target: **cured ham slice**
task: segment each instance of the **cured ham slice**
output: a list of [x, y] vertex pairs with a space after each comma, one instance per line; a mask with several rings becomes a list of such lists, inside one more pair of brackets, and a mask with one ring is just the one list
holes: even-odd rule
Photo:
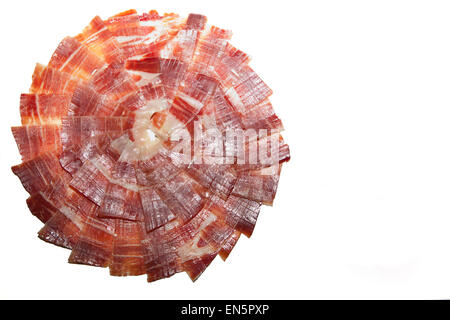
[[61, 169], [56, 155], [52, 153], [44, 153], [30, 160], [26, 161], [21, 164], [12, 167], [13, 174], [17, 175], [26, 191], [31, 194], [34, 194], [44, 190], [55, 182], [61, 180], [67, 180], [67, 176]]
[[99, 159], [94, 159], [93, 161], [87, 160], [83, 165], [77, 172], [73, 174], [73, 178], [70, 183], [72, 187], [80, 192], [89, 199], [93, 202], [99, 206], [101, 205], [107, 189], [109, 182], [102, 169]]
[[48, 66], [37, 64], [34, 71], [32, 78], [33, 80], [30, 89], [30, 93], [43, 94], [66, 94], [70, 96], [76, 88], [80, 80], [68, 73], [62, 72]]
[[57, 153], [61, 153], [60, 127], [53, 125], [45, 125], [41, 126], [33, 125], [28, 126], [12, 127], [12, 132], [16, 141], [19, 151], [22, 156], [22, 160], [25, 161], [32, 159], [42, 153], [53, 151]]
[[118, 137], [127, 129], [128, 119], [121, 117], [94, 117], [88, 116], [82, 117], [76, 116], [62, 117], [61, 140], [64, 149], [72, 149], [76, 146], [80, 147], [92, 141], [92, 138], [98, 137], [102, 135], [107, 135], [110, 137]]
[[96, 16], [90, 23], [83, 31], [83, 32], [76, 36], [75, 39], [86, 46], [96, 55], [102, 57], [102, 59], [109, 63], [117, 61], [123, 61], [124, 58], [120, 49], [119, 44], [114, 36], [107, 27], [104, 21], [100, 17]]
[[71, 96], [62, 94], [22, 94], [20, 98], [20, 113], [22, 121], [22, 125], [54, 124], [61, 124], [61, 118], [67, 114]]
[[60, 42], [47, 65], [36, 64], [29, 91], [20, 96], [20, 124], [11, 128], [23, 162], [11, 168], [29, 194], [26, 201], [30, 211], [43, 225], [38, 234], [39, 239], [70, 250], [69, 263], [108, 268], [112, 276], [146, 276], [149, 283], [184, 271], [194, 282], [218, 255], [225, 261], [242, 235], [251, 237], [263, 205], [273, 205], [283, 164], [290, 159], [289, 147], [281, 135], [284, 128], [269, 99], [273, 92], [249, 65], [249, 56], [229, 43], [231, 31], [207, 24], [206, 16], [195, 14], [184, 17], [171, 13], [161, 15], [154, 10], [141, 14], [134, 10], [127, 10], [104, 20], [96, 15], [78, 35], [65, 38]]
[[83, 230], [88, 217], [92, 217], [97, 209], [95, 205], [85, 197], [73, 189], [66, 183], [59, 183], [43, 193], [48, 202], [58, 209], [58, 212], [48, 220], [44, 226], [39, 232], [39, 237], [45, 241], [61, 246], [73, 249], [78, 241], [80, 234]]
[[110, 266], [110, 274], [116, 276], [139, 275], [145, 274], [144, 255], [144, 250], [142, 242], [145, 237], [145, 232], [142, 223], [116, 219], [115, 222], [115, 233], [116, 235], [114, 239], [112, 254], [112, 260]]
[[243, 127], [247, 128], [260, 129], [270, 129], [282, 131], [283, 127], [281, 120], [277, 117], [270, 102], [271, 101], [266, 100], [260, 104], [256, 104], [256, 105], [246, 109], [242, 115], [242, 119]]
[[75, 77], [86, 79], [90, 77], [95, 70], [100, 68], [103, 65], [104, 61], [97, 56], [81, 43], [74, 38], [68, 37], [62, 40], [53, 54], [49, 62], [48, 66], [62, 72], [68, 73]]
[[71, 253], [69, 259], [69, 263], [83, 264], [101, 267], [105, 267], [109, 266], [112, 258], [112, 251], [115, 234], [114, 233], [114, 222], [104, 219], [97, 219], [94, 217], [88, 217], [85, 222], [77, 242]]
[[254, 201], [258, 201], [268, 205], [272, 204], [276, 193], [279, 179], [279, 175], [281, 170], [281, 166], [275, 166], [258, 170], [254, 170], [246, 172], [242, 172], [237, 180], [232, 193], [234, 195], [243, 197]]
[[175, 218], [175, 216], [166, 204], [155, 190], [151, 189], [146, 189], [138, 191], [139, 193], [142, 205], [144, 217], [146, 231], [149, 232], [165, 224]]
[[150, 11], [139, 16], [135, 10], [129, 10], [109, 18], [106, 22], [107, 27], [116, 38], [123, 55], [127, 58], [142, 55], [157, 54], [177, 33], [181, 25], [183, 20], [174, 14], [166, 14], [160, 17], [156, 11]]

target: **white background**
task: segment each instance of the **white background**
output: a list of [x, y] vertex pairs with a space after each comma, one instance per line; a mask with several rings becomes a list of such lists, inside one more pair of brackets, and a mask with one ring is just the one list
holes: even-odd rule
[[[1, 149], [0, 298], [65, 298], [216, 299], [265, 298], [272, 299], [333, 298], [450, 298], [450, 18], [450, 3], [446, 1], [193, 1], [41, 1], [2, 1], [1, 36]], [[25, 201], [27, 194], [9, 168], [20, 160], [9, 126], [19, 125], [19, 94], [28, 90], [35, 62], [46, 63], [60, 40], [67, 35], [75, 35], [97, 14], [104, 18], [130, 8], [146, 11], [156, 9], [162, 12], [173, 11], [183, 15], [193, 12], [207, 15], [211, 23], [234, 31], [232, 43], [253, 57], [251, 65], [274, 90], [272, 101], [286, 128], [285, 137], [291, 148], [292, 160], [284, 167], [274, 208], [264, 207], [252, 238], [242, 238], [226, 263], [217, 258], [196, 283], [192, 283], [184, 273], [148, 285], [144, 277], [111, 278], [105, 269], [67, 264], [69, 251], [41, 242], [36, 235], [41, 223], [29, 214]]]

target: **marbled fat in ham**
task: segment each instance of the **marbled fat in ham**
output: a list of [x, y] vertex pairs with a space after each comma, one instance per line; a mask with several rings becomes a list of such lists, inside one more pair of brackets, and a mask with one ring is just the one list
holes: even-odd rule
[[[289, 147], [279, 133], [284, 129], [269, 99], [272, 91], [249, 65], [249, 56], [229, 43], [231, 32], [208, 24], [205, 15], [191, 14], [186, 18], [173, 13], [160, 15], [157, 11], [140, 14], [134, 10], [128, 10], [104, 20], [97, 16], [77, 35], [65, 38], [60, 42], [47, 65], [37, 64], [33, 72], [29, 92], [20, 96], [21, 124], [11, 128], [23, 162], [11, 168], [30, 196], [26, 201], [31, 213], [44, 224], [38, 234], [41, 240], [72, 250], [68, 262], [108, 268], [113, 276], [145, 275], [150, 282], [185, 271], [194, 282], [218, 255], [225, 260], [230, 254], [242, 234], [248, 237], [253, 233], [262, 205], [273, 205], [280, 177], [282, 164], [290, 159]], [[173, 138], [182, 133], [189, 138], [188, 144]], [[241, 146], [236, 133], [244, 135]], [[265, 134], [255, 136], [248, 133], [261, 131]]]

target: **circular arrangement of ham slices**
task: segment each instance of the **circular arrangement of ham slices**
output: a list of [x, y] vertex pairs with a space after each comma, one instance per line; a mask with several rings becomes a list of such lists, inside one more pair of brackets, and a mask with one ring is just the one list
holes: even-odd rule
[[185, 271], [193, 281], [197, 279], [217, 255], [226, 260], [242, 233], [248, 237], [252, 234], [261, 206], [273, 204], [282, 164], [290, 159], [289, 148], [280, 135], [283, 127], [268, 99], [272, 91], [249, 66], [249, 56], [230, 44], [231, 32], [206, 24], [206, 17], [194, 13], [184, 18], [176, 14], [159, 15], [156, 11], [140, 14], [133, 9], [103, 20], [96, 16], [79, 35], [62, 39], [47, 65], [36, 64], [30, 90], [20, 96], [21, 126], [11, 127], [23, 162], [11, 168], [30, 195], [27, 201], [30, 212], [45, 224], [37, 235], [41, 240], [72, 250], [68, 262], [109, 268], [111, 276], [146, 275], [150, 282]]

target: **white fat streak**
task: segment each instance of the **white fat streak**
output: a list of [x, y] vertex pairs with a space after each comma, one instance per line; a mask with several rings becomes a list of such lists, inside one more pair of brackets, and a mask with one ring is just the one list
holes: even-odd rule
[[[85, 223], [85, 224], [90, 226], [96, 229], [99, 229], [105, 231], [109, 234], [115, 236], [117, 236], [116, 235], [112, 226], [109, 226], [99, 220], [96, 221], [91, 218], [88, 218]], [[92, 242], [102, 244], [102, 242], [91, 239], [89, 240], [92, 241]]]
[[178, 25], [187, 20], [186, 18], [182, 18], [178, 16], [170, 16], [166, 17], [161, 18], [163, 19], [151, 20], [146, 20], [140, 21], [140, 25], [146, 27], [154, 27], [158, 30], [159, 28], [166, 29], [172, 28]]
[[146, 144], [143, 148], [140, 148], [139, 159], [139, 160], [143, 161], [144, 160], [150, 159], [156, 155], [159, 151], [161, 147], [162, 143], [159, 139], [157, 140], [155, 140], [150, 143]]
[[79, 83], [81, 81], [75, 78], [71, 75], [69, 81], [66, 81], [63, 88], [62, 87], [62, 92], [64, 93], [66, 92], [66, 88], [71, 81], [73, 81], [77, 82], [77, 86]]
[[153, 20], [141, 21], [139, 22], [140, 26], [145, 27], [155, 27], [155, 30], [145, 35], [123, 36], [117, 36], [115, 37], [119, 43], [123, 43], [132, 41], [147, 44], [153, 43], [158, 38], [166, 34], [170, 28], [176, 24], [180, 19], [174, 19], [173, 23], [170, 19], [168, 24], [164, 19], [160, 20]]
[[[144, 160], [150, 159], [158, 153], [162, 144], [160, 140], [155, 137], [155, 140], [153, 140], [144, 144], [142, 144], [138, 147], [139, 149], [139, 160], [143, 161]], [[153, 133], [152, 134], [154, 137]]]
[[116, 36], [115, 39], [120, 43], [133, 42], [141, 41], [143, 37], [140, 35], [132, 35], [128, 36]]
[[154, 27], [156, 28], [150, 33], [149, 33], [144, 41], [145, 44], [149, 44], [165, 36], [169, 31], [171, 29], [180, 24], [184, 19], [182, 19], [178, 17], [175, 19], [173, 17], [167, 18], [169, 19], [155, 20], [142, 21], [139, 23], [143, 26], [147, 26]]
[[103, 28], [89, 36], [86, 40], [85, 43], [88, 44], [95, 41], [98, 35], [102, 32], [108, 29], [107, 28], [105, 25]]
[[[138, 258], [142, 259], [143, 257], [144, 256], [132, 255], [116, 254], [112, 254], [116, 257], [127, 258]], [[122, 248], [122, 245], [121, 246]]]
[[41, 119], [40, 108], [41, 108], [40, 103], [39, 95], [36, 94], [35, 96], [37, 97], [35, 98], [36, 104], [36, 110], [38, 118], [38, 120], [37, 122], [33, 113], [32, 115], [32, 119], [33, 123], [39, 123], [42, 125], [52, 125], [61, 126], [62, 122], [61, 118], [47, 118], [46, 121], [43, 121], [42, 117]]
[[59, 211], [77, 226], [80, 230], [83, 228], [83, 224], [80, 219], [70, 208], [66, 206], [61, 206], [63, 207], [59, 208]]
[[[144, 36], [134, 36], [134, 39], [130, 36], [128, 40], [123, 38], [124, 42], [125, 42], [133, 40], [136, 44], [140, 44], [149, 45], [161, 39], [167, 34], [170, 29], [170, 28], [164, 25], [157, 25], [156, 29]], [[137, 55], [129, 57], [129, 59], [141, 59], [146, 55], [144, 54], [140, 54], [142, 55]], [[141, 25], [146, 26], [142, 24], [142, 22], [141, 21]], [[126, 38], [128, 37], [123, 37]]]
[[154, 112], [158, 112], [166, 109], [169, 107], [169, 103], [167, 99], [163, 98], [161, 99], [157, 99], [149, 100], [147, 104], [141, 109], [138, 112], [142, 110], [150, 112], [151, 112], [152, 115]]
[[[60, 206], [53, 204], [41, 191], [40, 194], [43, 198], [46, 201], [50, 203], [56, 208], [66, 217], [76, 225], [80, 230], [83, 228], [83, 224], [79, 216], [75, 213], [69, 207], [65, 206]], [[69, 192], [71, 192], [70, 189]]]
[[160, 52], [160, 57], [164, 59], [166, 59], [171, 58], [171, 54], [173, 50], [173, 42], [169, 42]]
[[[71, 55], [64, 63], [59, 69], [61, 72], [65, 67], [81, 49], [82, 47], [82, 45], [80, 45]], [[84, 59], [83, 60], [84, 62]]]
[[[153, 41], [149, 41], [146, 39], [153, 39], [154, 41], [154, 36], [152, 35], [158, 28], [157, 29], [153, 31], [146, 35], [140, 35], [120, 36], [115, 36], [116, 40], [120, 43], [131, 42], [131, 41], [136, 42], [150, 43]], [[163, 22], [159, 21], [140, 21], [139, 24], [144, 27], [149, 26], [164, 28]]]
[[189, 242], [185, 244], [178, 249], [178, 252], [180, 256], [182, 261], [187, 261], [209, 254], [213, 254], [216, 249], [209, 245], [206, 245], [202, 247], [198, 247], [198, 242], [201, 237], [201, 231], [203, 230], [212, 223], [217, 220], [216, 216], [211, 213], [200, 226], [198, 230], [199, 230], [196, 236]]
[[[80, 77], [85, 79], [90, 76], [96, 75], [95, 74], [98, 70], [98, 69], [93, 72], [92, 75], [89, 75], [88, 73], [87, 77], [85, 75], [79, 76], [78, 74], [81, 69], [80, 70], [81, 64], [82, 66], [84, 62], [87, 58], [87, 55], [84, 55], [84, 56], [80, 63], [79, 63], [77, 68], [73, 71], [72, 75], [77, 75], [75, 76]], [[83, 72], [85, 73], [84, 70]], [[80, 47], [81, 49], [81, 46]]]
[[244, 109], [244, 106], [239, 96], [236, 91], [233, 87], [229, 88], [225, 93], [231, 102], [239, 111]]
[[[39, 121], [40, 122], [41, 122], [41, 118], [40, 111], [39, 112], [40, 108], [40, 102], [39, 95], [35, 95], [36, 110]], [[33, 116], [33, 121], [34, 119], [34, 114]]]
[[163, 25], [159, 26], [155, 29], [155, 30], [150, 33], [144, 38], [142, 40], [143, 43], [148, 45], [154, 42], [165, 35], [168, 31], [170, 29]]
[[161, 128], [156, 128], [152, 125], [152, 130], [159, 136], [163, 138], [165, 141], [170, 135], [170, 134], [176, 130], [180, 129], [184, 127], [183, 123], [181, 122], [175, 117], [170, 113], [167, 113], [167, 115]]
[[41, 125], [52, 125], [61, 126], [62, 122], [61, 118], [48, 118], [44, 121], [41, 121]]
[[[155, 132], [160, 136], [166, 139], [175, 131], [180, 129], [186, 126], [181, 122], [173, 115], [171, 113], [167, 113], [167, 116], [162, 127], [159, 129], [152, 127], [154, 132]], [[181, 92], [178, 92], [177, 95], [184, 100], [198, 111], [199, 111], [203, 108], [204, 104], [197, 100]]]
[[157, 27], [164, 26], [164, 19], [160, 19], [158, 20], [146, 20], [140, 21], [140, 25], [142, 26], [149, 27]]
[[123, 188], [131, 190], [137, 192], [139, 191], [139, 186], [136, 184], [125, 182], [121, 180], [117, 179], [115, 179], [109, 175], [109, 171], [105, 169], [97, 159], [92, 159], [91, 161], [98, 170], [106, 177], [109, 182], [118, 185], [122, 186]]
[[205, 105], [201, 102], [181, 92], [178, 92], [177, 95], [181, 98], [186, 101], [192, 106], [198, 110], [196, 111], [200, 111], [203, 107]]
[[122, 151], [120, 156], [119, 159], [120, 162], [133, 162], [139, 159], [139, 150], [136, 148], [134, 143], [130, 141], [130, 143], [128, 143]]
[[129, 139], [127, 134], [123, 134], [123, 135], [113, 141], [112, 141], [111, 145], [114, 150], [119, 153], [122, 153], [128, 144], [132, 143]]
[[188, 46], [193, 44], [194, 38], [195, 40], [198, 33], [198, 31], [196, 30], [186, 30], [182, 29], [184, 30], [180, 30], [174, 40], [169, 42], [160, 52], [160, 57], [168, 59], [169, 58], [173, 58], [173, 52], [175, 45], [183, 44], [187, 43], [189, 45]]
[[140, 80], [135, 82], [138, 87], [141, 87], [154, 82], [160, 75], [160, 73], [150, 73], [142, 71], [132, 70], [127, 70], [127, 72], [131, 75], [136, 75], [141, 77], [141, 79]]
[[156, 139], [153, 133], [149, 136], [149, 128], [151, 124], [151, 117], [155, 112], [167, 107], [165, 100], [153, 100], [152, 103], [148, 103], [142, 108], [135, 112], [135, 122], [132, 131], [135, 138], [135, 142], [139, 146], [141, 146], [151, 142]]
[[[36, 69], [40, 68], [42, 69], [40, 73], [39, 71], [39, 77], [42, 77], [42, 72], [43, 74], [45, 67], [46, 69], [46, 66], [39, 63], [36, 63], [35, 70], [36, 73]], [[44, 84], [44, 81], [41, 81], [41, 83], [39, 87], [38, 91], [39, 93], [42, 89]]]
[[[28, 141], [27, 146], [28, 144], [28, 149], [31, 150], [33, 150], [32, 139], [27, 139]], [[30, 126], [26, 126], [25, 128], [26, 136], [29, 137], [31, 136], [29, 132], [29, 130]]]
[[154, 136], [153, 132], [148, 132], [148, 129], [146, 129], [145, 135], [147, 135], [148, 139], [147, 141], [143, 141], [137, 142], [139, 141], [130, 142], [126, 145], [121, 154], [119, 161], [126, 162], [134, 162], [140, 160], [144, 160], [149, 159], [155, 155], [159, 150], [161, 145], [161, 141], [156, 137]]

